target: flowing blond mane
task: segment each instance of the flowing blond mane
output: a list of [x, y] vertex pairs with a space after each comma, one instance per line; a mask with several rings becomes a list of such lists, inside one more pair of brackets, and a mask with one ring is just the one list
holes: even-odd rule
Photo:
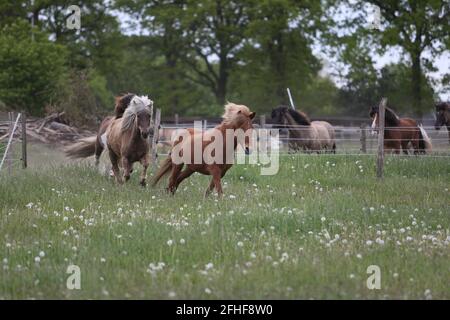
[[122, 130], [123, 131], [129, 130], [135, 122], [139, 113], [143, 112], [147, 112], [148, 114], [152, 114], [153, 102], [146, 96], [134, 96], [129, 105], [125, 111], [123, 115]]
[[248, 116], [252, 115], [250, 110], [247, 106], [243, 105], [239, 105], [232, 103], [228, 102], [224, 107], [224, 113], [222, 117], [224, 123], [228, 124], [232, 123], [238, 119], [240, 110], [242, 114]]

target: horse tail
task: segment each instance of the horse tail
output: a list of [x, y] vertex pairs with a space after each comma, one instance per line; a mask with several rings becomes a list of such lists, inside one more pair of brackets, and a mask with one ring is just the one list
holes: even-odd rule
[[80, 139], [75, 143], [68, 147], [64, 150], [67, 157], [74, 159], [86, 158], [95, 154], [97, 138], [97, 136], [93, 136], [89, 137]]
[[432, 150], [432, 145], [431, 140], [422, 125], [419, 125], [420, 132], [419, 137], [420, 135], [419, 142], [419, 149], [426, 154], [426, 153], [430, 153]]
[[172, 160], [170, 154], [164, 161], [161, 166], [161, 167], [157, 173], [156, 174], [152, 181], [152, 185], [153, 187], [157, 185], [157, 184], [161, 178], [168, 174], [172, 167]]

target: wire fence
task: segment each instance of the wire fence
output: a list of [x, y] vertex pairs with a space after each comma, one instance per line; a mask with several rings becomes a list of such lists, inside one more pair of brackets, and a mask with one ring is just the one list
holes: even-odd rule
[[[321, 148], [317, 149], [305, 148], [301, 146], [308, 143], [313, 140], [320, 145], [329, 141], [321, 138], [312, 138], [308, 136], [311, 132], [311, 128], [306, 126], [295, 126], [289, 125], [278, 128], [280, 132], [278, 140], [266, 141], [270, 146], [273, 151], [277, 151], [281, 155], [306, 155], [317, 154], [351, 156], [349, 155], [359, 156], [363, 155], [368, 156], [373, 156], [377, 154], [378, 146], [378, 131], [363, 123], [360, 127], [350, 127], [338, 126], [334, 127], [335, 135], [334, 141], [336, 145], [336, 151]], [[433, 126], [423, 126], [422, 128], [426, 133], [432, 144], [432, 150], [420, 155], [424, 157], [446, 157], [450, 158], [450, 143], [448, 133], [444, 130], [437, 131]], [[172, 144], [171, 139], [175, 131], [183, 129], [194, 128], [194, 123], [183, 123], [176, 125], [170, 124], [166, 125], [162, 124], [160, 128], [159, 136], [158, 155], [168, 155]], [[392, 147], [391, 143], [400, 143], [399, 150], [403, 156], [410, 156], [415, 157], [413, 143], [418, 142], [423, 139], [416, 134], [406, 138], [390, 138], [386, 133], [384, 141], [386, 148], [386, 153], [393, 153]], [[409, 133], [420, 132], [420, 127], [385, 127], [385, 132], [394, 131], [398, 134], [406, 137]], [[203, 131], [215, 128], [218, 124], [209, 123], [196, 128]], [[275, 125], [266, 124], [259, 126], [254, 130], [267, 129], [276, 129]], [[404, 145], [406, 149], [403, 149], [400, 140], [405, 139]]]

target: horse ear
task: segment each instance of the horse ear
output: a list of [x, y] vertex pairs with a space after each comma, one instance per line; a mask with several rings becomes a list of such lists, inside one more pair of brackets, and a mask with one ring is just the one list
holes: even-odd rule
[[255, 119], [253, 118], [257, 115], [256, 114], [255, 112], [251, 112], [250, 115], [250, 119]]

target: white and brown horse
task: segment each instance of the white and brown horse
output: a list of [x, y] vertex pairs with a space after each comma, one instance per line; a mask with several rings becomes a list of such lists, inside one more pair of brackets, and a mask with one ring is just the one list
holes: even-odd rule
[[[400, 154], [402, 149], [404, 154], [409, 155], [409, 145], [411, 144], [414, 150], [414, 154], [425, 154], [431, 152], [432, 148], [431, 141], [423, 127], [414, 120], [409, 118], [400, 118], [391, 108], [385, 107], [385, 118], [384, 145], [385, 151]], [[378, 132], [379, 122], [379, 106], [375, 106], [371, 108], [369, 116], [372, 118], [372, 132]]]
[[323, 151], [332, 153], [336, 153], [335, 131], [330, 123], [323, 121], [311, 121], [308, 116], [304, 113], [285, 106], [280, 106], [272, 111], [271, 117], [273, 122], [279, 126], [287, 128], [289, 131], [290, 139], [292, 139], [289, 143], [290, 147], [295, 151], [302, 150], [309, 152], [315, 152], [319, 153]]
[[[107, 145], [114, 175], [118, 183], [123, 183], [123, 179], [128, 182], [134, 162], [141, 162], [143, 169], [140, 179], [140, 185], [146, 186], [146, 175], [150, 160], [149, 155], [150, 143], [148, 138], [151, 130], [151, 121], [153, 102], [146, 96], [134, 96], [129, 105], [125, 110], [122, 117], [112, 121], [106, 132], [106, 145]], [[122, 180], [120, 173], [119, 163], [121, 163], [124, 171]]]

